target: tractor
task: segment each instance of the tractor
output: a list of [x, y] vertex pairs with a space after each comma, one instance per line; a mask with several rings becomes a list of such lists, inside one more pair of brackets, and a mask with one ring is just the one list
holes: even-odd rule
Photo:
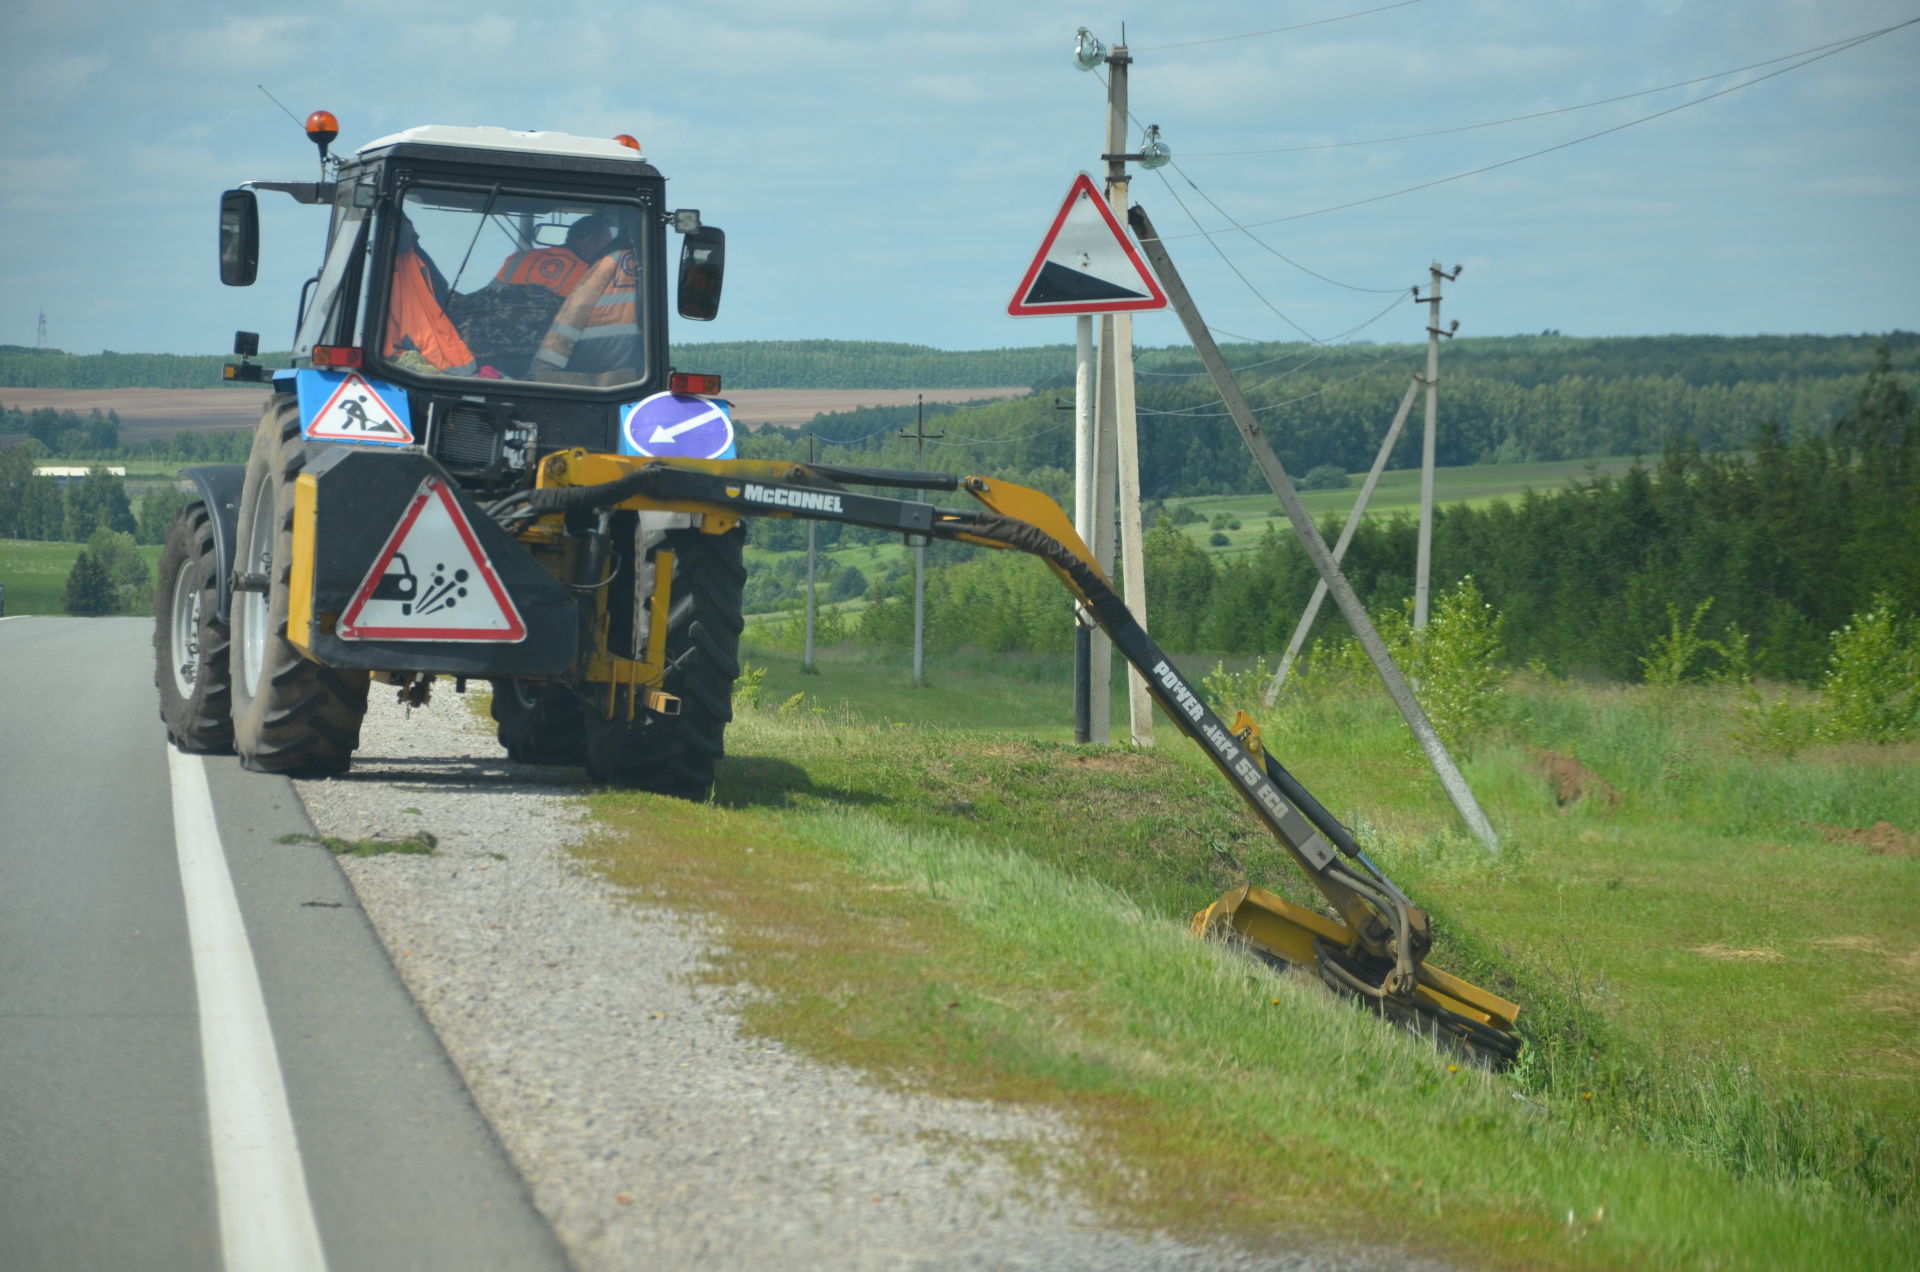
[[[1277, 966], [1302, 967], [1337, 992], [1494, 1066], [1518, 1054], [1517, 1005], [1427, 964], [1431, 924], [1344, 827], [1264, 748], [1251, 718], [1222, 721], [1128, 610], [1060, 507], [1040, 492], [989, 477], [740, 459], [718, 378], [673, 372], [666, 337], [666, 230], [680, 232], [676, 309], [695, 321], [717, 313], [726, 241], [695, 212], [665, 208], [663, 179], [632, 142], [470, 127], [411, 128], [331, 160], [334, 118], [317, 111], [307, 126], [323, 157], [320, 182], [253, 182], [221, 196], [221, 279], [242, 286], [257, 276], [260, 189], [330, 209], [326, 252], [301, 294], [291, 370], [259, 367], [257, 334], [239, 332], [227, 379], [272, 383], [247, 464], [187, 469], [194, 498], [171, 527], [160, 568], [155, 634], [161, 714], [174, 745], [191, 752], [234, 751], [249, 770], [300, 776], [347, 770], [376, 677], [419, 704], [440, 677], [490, 680], [499, 740], [519, 762], [584, 765], [591, 779], [699, 801], [712, 791], [738, 667], [747, 518], [807, 518], [1038, 556], [1078, 602], [1077, 621], [1106, 631], [1174, 725], [1198, 745], [1326, 900], [1313, 910], [1251, 885], [1230, 891], [1194, 916], [1193, 929]], [[978, 509], [897, 496], [901, 490], [970, 497]]]

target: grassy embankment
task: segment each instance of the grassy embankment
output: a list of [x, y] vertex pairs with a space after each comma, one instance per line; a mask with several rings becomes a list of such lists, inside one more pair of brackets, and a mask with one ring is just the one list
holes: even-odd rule
[[[1244, 877], [1305, 897], [1304, 885], [1200, 757], [1163, 722], [1156, 752], [1070, 747], [1066, 670], [1048, 659], [943, 660], [919, 693], [896, 662], [831, 657], [809, 678], [775, 655], [757, 708], [742, 710], [711, 806], [614, 793], [597, 795], [599, 868], [640, 895], [708, 915], [724, 949], [712, 974], [765, 987], [748, 1027], [907, 1087], [1048, 1104], [1087, 1129], [1089, 1153], [1049, 1164], [1123, 1222], [1277, 1248], [1301, 1233], [1388, 1242], [1494, 1267], [1912, 1267], [1920, 1256], [1920, 1063], [1912, 973], [1920, 956], [1919, 747], [1815, 750], [1790, 759], [1742, 754], [1733, 690], [1683, 694], [1539, 684], [1511, 694], [1504, 731], [1468, 757], [1467, 774], [1505, 836], [1497, 861], [1467, 839], [1377, 695], [1302, 696], [1268, 723], [1269, 744], [1369, 842], [1377, 859], [1437, 917], [1437, 962], [1523, 1001], [1531, 1056], [1514, 1075], [1488, 1076], [1329, 998], [1300, 977], [1273, 977], [1181, 933], [1188, 914]], [[1543, 750], [1581, 762], [1559, 768], [1564, 805], [1544, 772]], [[1906, 830], [1862, 843], [1847, 836], [1884, 820]]]
[[[76, 559], [85, 548], [85, 544], [0, 539], [0, 582], [5, 584], [6, 614], [11, 615], [63, 615], [62, 599], [67, 578]], [[161, 545], [143, 545], [138, 549], [151, 567], [156, 567], [163, 549]]]

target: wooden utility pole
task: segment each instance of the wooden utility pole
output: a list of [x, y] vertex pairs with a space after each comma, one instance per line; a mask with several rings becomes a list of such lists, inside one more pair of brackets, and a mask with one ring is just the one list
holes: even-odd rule
[[1135, 206], [1129, 214], [1135, 233], [1246, 445], [1283, 506], [1298, 537], [1403, 716], [1460, 815], [1491, 854], [1499, 852], [1497, 836], [1350, 585], [1332, 556], [1316, 525], [1260, 427], [1231, 370], [1227, 366], [1144, 209]]
[[[915, 551], [915, 596], [912, 683], [917, 688], [924, 687], [924, 596], [926, 535], [910, 535]], [[926, 440], [944, 438], [944, 432], [929, 434], [924, 429], [924, 394], [917, 396], [916, 430], [911, 434], [902, 431], [897, 435], [903, 438], [913, 437], [918, 441], [918, 465], [924, 470], [924, 449]]]
[[1421, 500], [1419, 513], [1413, 625], [1416, 631], [1423, 631], [1427, 624], [1429, 610], [1437, 420], [1438, 349], [1441, 336], [1451, 337], [1458, 327], [1457, 319], [1447, 331], [1440, 328], [1441, 282], [1457, 279], [1462, 267], [1458, 264], [1451, 274], [1444, 272], [1437, 262], [1431, 262], [1429, 295], [1423, 298], [1414, 290], [1414, 301], [1430, 305], [1427, 367], [1425, 381], [1425, 413], [1422, 455]]

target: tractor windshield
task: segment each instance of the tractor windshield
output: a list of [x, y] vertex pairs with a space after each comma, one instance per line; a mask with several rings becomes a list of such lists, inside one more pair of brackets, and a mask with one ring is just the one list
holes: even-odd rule
[[403, 196], [379, 348], [388, 363], [420, 374], [594, 386], [622, 385], [643, 379], [647, 371], [640, 325], [644, 244], [638, 205], [568, 197], [414, 185]]

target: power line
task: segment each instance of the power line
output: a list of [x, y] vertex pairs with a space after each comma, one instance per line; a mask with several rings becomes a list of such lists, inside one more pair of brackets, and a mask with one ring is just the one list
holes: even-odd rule
[[1373, 8], [1297, 24], [1236, 35], [1219, 37], [1155, 46], [1144, 46], [1136, 51], [1160, 51], [1201, 46], [1299, 30], [1344, 21], [1415, 4], [1422, 0], [1398, 0], [1398, 2], [1379, 6]]
[[[1352, 376], [1323, 384], [1320, 388], [1296, 397], [1253, 409], [1252, 413], [1257, 415], [1308, 400], [1377, 372], [1392, 354], [1388, 354]], [[1229, 418], [1231, 413], [1224, 411], [1202, 414], [1206, 407], [1224, 405], [1224, 398], [1194, 408], [1183, 408], [1171, 411], [1156, 411], [1142, 410], [1141, 414], [1161, 416], [1180, 416], [1193, 419], [1212, 418]], [[1407, 365], [1411, 360], [1402, 356], [1398, 361]]]
[[1742, 66], [1655, 87], [1578, 104], [1482, 122], [1420, 132], [1357, 140], [1260, 149], [1204, 152], [1182, 150], [1186, 158], [1227, 157], [1308, 152], [1397, 142], [1478, 130], [1574, 112], [1655, 94], [1728, 76], [1827, 50], [1839, 51], [1840, 46], [1889, 33], [1903, 23], [1873, 32], [1807, 48]]
[[[1856, 37], [1801, 61], [1696, 99], [1589, 134], [1481, 167], [1380, 194], [1304, 212], [1235, 226], [1240, 229], [1279, 224], [1362, 206], [1468, 178], [1561, 150], [1642, 124], [1750, 87], [1850, 49], [1894, 31], [1920, 22], [1920, 17]], [[1203, 229], [1191, 234], [1161, 235], [1163, 241], [1210, 234]]]
[[[1170, 163], [1193, 190], [1220, 214], [1256, 244], [1290, 266], [1315, 278], [1334, 286], [1358, 292], [1377, 294], [1397, 294], [1405, 288], [1382, 289], [1367, 287], [1346, 283], [1323, 274], [1294, 260], [1251, 233], [1237, 222], [1214, 200], [1176, 163]], [[1128, 110], [1128, 120], [1138, 127], [1144, 127], [1138, 117]], [[1198, 227], [1199, 221], [1188, 212], [1189, 219]], [[1167, 182], [1164, 173], [1156, 173], [1165, 184]], [[1178, 201], [1179, 197], [1169, 186], [1169, 192]], [[1104, 85], [1106, 80], [1096, 74], [1097, 79]], [[1314, 338], [1300, 329], [1310, 341]], [[1299, 328], [1283, 315], [1279, 315], [1285, 320]]]
[[[1201, 235], [1206, 238], [1209, 245], [1235, 275], [1262, 304], [1314, 344], [1318, 346], [1327, 347], [1332, 344], [1332, 340], [1324, 341], [1316, 337], [1270, 302], [1259, 289], [1233, 261], [1215, 240], [1215, 236], [1201, 227], [1198, 219], [1170, 183], [1162, 176], [1163, 184], [1170, 195], [1194, 224]], [[1394, 293], [1396, 298], [1367, 321], [1333, 338], [1333, 340], [1343, 339], [1379, 320], [1406, 299], [1406, 289], [1397, 289]], [[1249, 234], [1256, 242], [1261, 241]]]
[[[1202, 189], [1176, 162], [1169, 163], [1198, 195], [1203, 199], [1233, 227], [1257, 245], [1292, 267], [1330, 285], [1357, 292], [1376, 294], [1397, 294], [1407, 291], [1407, 287], [1384, 289], [1349, 284], [1323, 274], [1292, 259], [1252, 233], [1239, 223]], [[1160, 174], [1163, 183], [1167, 180], [1164, 174]]]

